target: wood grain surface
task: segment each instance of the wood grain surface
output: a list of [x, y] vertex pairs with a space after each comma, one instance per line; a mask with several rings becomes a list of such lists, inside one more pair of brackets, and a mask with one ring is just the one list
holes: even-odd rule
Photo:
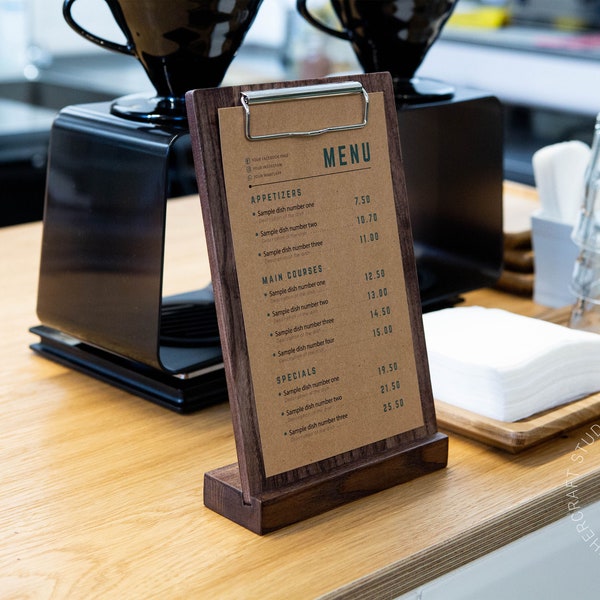
[[515, 422], [505, 422], [480, 415], [440, 401], [436, 401], [436, 413], [440, 427], [466, 436], [512, 453], [516, 453], [546, 441], [565, 432], [600, 418], [600, 394], [593, 394], [582, 399], [574, 401]]
[[[223, 599], [392, 598], [568, 514], [565, 484], [569, 470], [575, 474], [582, 507], [600, 497], [600, 449], [590, 424], [514, 456], [451, 433], [448, 468], [346, 505], [261, 538], [202, 506], [203, 473], [236, 460], [230, 413], [226, 403], [183, 417], [35, 355], [27, 347], [34, 340], [27, 328], [36, 323], [35, 300], [41, 225], [31, 224], [0, 230], [2, 293], [0, 420], [0, 597], [52, 599], [147, 599], [214, 598]], [[202, 253], [198, 199], [171, 200], [174, 233], [169, 241], [167, 290], [184, 291], [208, 274], [207, 265], [189, 264], [190, 259]], [[542, 309], [527, 299], [487, 290], [467, 295], [467, 301], [536, 315]]]
[[[228, 475], [220, 488], [217, 474], [209, 480], [207, 505], [241, 523], [256, 523], [256, 515], [245, 516], [251, 506], [261, 513], [267, 509], [262, 494], [279, 491], [290, 515], [280, 523], [293, 522], [305, 515], [310, 515], [340, 504], [344, 496], [349, 500], [407, 479], [402, 470], [415, 476], [445, 466], [444, 452], [445, 444], [433, 444], [438, 451], [406, 448], [432, 441], [437, 432], [420, 311], [418, 285], [399, 139], [392, 81], [388, 73], [353, 75], [351, 79], [359, 81], [367, 92], [383, 91], [386, 128], [389, 133], [386, 146], [392, 167], [393, 190], [399, 235], [397, 243], [401, 253], [408, 305], [410, 333], [407, 339], [414, 357], [424, 423], [418, 427], [293, 469], [267, 477], [253, 382], [248, 340], [242, 332], [246, 331], [240, 286], [235, 262], [233, 235], [225, 190], [222, 155], [219, 143], [218, 109], [239, 106], [241, 91], [265, 89], [264, 85], [245, 87], [238, 86], [189, 92], [187, 98], [193, 149], [206, 232], [233, 422], [238, 451], [238, 462], [241, 496], [228, 494], [232, 483]], [[389, 461], [392, 450], [403, 455], [402, 460], [382, 471], [378, 464], [382, 458]], [[277, 83], [276, 88], [323, 84], [323, 79], [310, 81]], [[314, 490], [303, 503], [297, 485], [299, 481], [306, 482], [306, 488]], [[277, 519], [265, 517], [271, 526], [251, 527], [256, 531], [269, 531]], [[368, 481], [368, 462], [373, 462], [373, 481]], [[349, 469], [354, 464], [361, 474], [352, 479]], [[347, 81], [347, 78], [329, 78], [327, 82]], [[431, 461], [422, 460], [424, 454], [431, 456]], [[270, 505], [277, 501], [270, 494]], [[331, 480], [336, 477], [340, 479], [336, 485]], [[296, 504], [290, 497], [300, 499]]]

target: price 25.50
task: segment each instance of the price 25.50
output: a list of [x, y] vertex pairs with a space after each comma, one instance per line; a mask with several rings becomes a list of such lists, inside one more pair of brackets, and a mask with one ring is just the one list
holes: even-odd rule
[[383, 403], [383, 412], [385, 413], [394, 411], [394, 410], [402, 408], [404, 405], [404, 400], [403, 398], [399, 398], [392, 401], [386, 402]]

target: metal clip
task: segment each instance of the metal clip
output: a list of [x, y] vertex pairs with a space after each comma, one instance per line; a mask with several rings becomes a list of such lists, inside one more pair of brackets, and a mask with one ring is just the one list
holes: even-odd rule
[[[314, 136], [334, 131], [358, 129], [366, 126], [368, 120], [369, 96], [360, 82], [350, 81], [346, 82], [295, 87], [241, 92], [241, 102], [245, 111], [245, 133], [248, 140], [259, 140], [301, 136]], [[334, 126], [310, 131], [284, 132], [260, 135], [252, 135], [250, 131], [250, 109], [251, 105], [334, 96], [347, 95], [362, 94], [364, 101], [363, 117], [362, 122], [351, 124]]]

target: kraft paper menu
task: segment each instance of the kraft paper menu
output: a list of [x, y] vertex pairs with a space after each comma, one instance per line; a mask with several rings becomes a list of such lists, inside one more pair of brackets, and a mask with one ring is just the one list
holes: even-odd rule
[[[219, 125], [228, 211], [230, 220], [260, 438], [267, 478], [420, 427], [424, 423], [416, 369], [394, 201], [382, 92], [371, 93], [368, 124], [363, 128], [314, 136], [251, 141], [244, 136], [244, 108], [219, 108]], [[362, 110], [360, 96], [321, 98], [252, 107], [252, 128], [261, 133], [306, 129], [306, 122], [321, 124], [356, 122]]]

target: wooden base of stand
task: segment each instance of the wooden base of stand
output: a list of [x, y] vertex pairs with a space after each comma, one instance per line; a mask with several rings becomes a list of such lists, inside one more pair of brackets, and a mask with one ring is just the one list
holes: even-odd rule
[[448, 451], [448, 437], [438, 433], [393, 453], [371, 458], [361, 463], [349, 465], [338, 471], [327, 474], [317, 480], [300, 481], [288, 487], [268, 492], [258, 498], [252, 497], [249, 504], [243, 501], [238, 464], [228, 465], [205, 474], [204, 485], [204, 502], [205, 506], [256, 533], [261, 535], [322, 513], [341, 505], [443, 468], [447, 465]]

